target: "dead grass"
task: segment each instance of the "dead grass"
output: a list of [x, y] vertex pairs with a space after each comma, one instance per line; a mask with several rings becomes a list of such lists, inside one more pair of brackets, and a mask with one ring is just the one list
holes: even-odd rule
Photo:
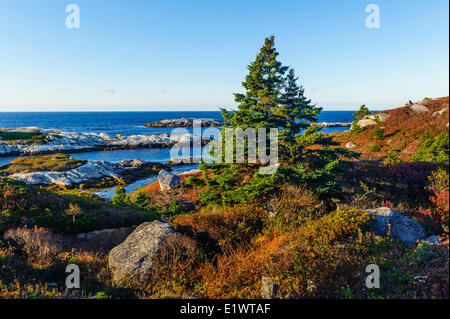
[[72, 159], [69, 155], [63, 154], [53, 154], [53, 155], [33, 157], [23, 157], [15, 159], [11, 163], [4, 165], [0, 167], [0, 172], [11, 174], [18, 173], [26, 173], [44, 171], [56, 171], [54, 172], [67, 171], [79, 167], [85, 164], [87, 162], [84, 160], [80, 160]]
[[45, 269], [53, 265], [57, 256], [65, 249], [65, 241], [63, 237], [52, 233], [48, 229], [36, 227], [30, 229], [24, 226], [23, 228], [11, 229], [4, 234], [4, 239], [8, 242], [10, 246], [21, 253], [27, 259], [29, 264], [34, 268], [39, 269]]

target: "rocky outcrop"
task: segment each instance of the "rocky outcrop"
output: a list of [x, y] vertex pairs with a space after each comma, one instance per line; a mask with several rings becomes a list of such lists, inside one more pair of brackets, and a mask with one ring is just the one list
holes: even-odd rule
[[147, 127], [158, 128], [174, 128], [178, 127], [183, 128], [188, 128], [193, 127], [194, 121], [199, 121], [202, 127], [223, 127], [223, 121], [221, 121], [209, 118], [182, 118], [180, 119], [169, 119], [145, 124], [143, 125]]
[[388, 115], [390, 114], [381, 112], [381, 113], [367, 115], [363, 117], [364, 118], [358, 121], [357, 120], [357, 125], [362, 128], [370, 126], [373, 126], [379, 123], [379, 122], [383, 122], [390, 116]]
[[408, 218], [387, 207], [378, 207], [380, 208], [366, 210], [366, 212], [375, 217], [373, 225], [373, 231], [376, 235], [385, 236], [389, 234], [394, 237], [402, 240], [409, 245], [414, 245], [419, 240], [423, 239], [425, 236], [425, 232], [422, 226], [418, 222]]
[[144, 280], [149, 277], [152, 269], [154, 260], [160, 250], [168, 235], [175, 232], [171, 226], [167, 223], [162, 221], [154, 221], [146, 223], [140, 225], [127, 237], [123, 243], [111, 250], [108, 261], [115, 282], [119, 283], [126, 278], [133, 278], [139, 280]]
[[352, 142], [349, 142], [344, 146], [348, 149], [354, 149], [356, 146], [356, 144]]
[[430, 111], [425, 105], [421, 104], [421, 102], [416, 102], [409, 106], [409, 107], [413, 112], [418, 113], [426, 113]]
[[340, 127], [351, 127], [351, 123], [337, 122], [333, 122], [329, 123], [325, 122], [320, 122], [322, 123], [317, 123], [317, 126], [325, 128]]
[[[99, 150], [112, 149], [143, 148], [169, 147], [180, 142], [189, 142], [192, 138], [192, 134], [175, 135], [171, 136], [166, 134], [156, 135], [137, 135], [125, 136], [119, 135], [112, 137], [104, 133], [80, 133], [70, 132], [54, 129], [37, 129], [43, 134], [47, 135], [46, 142], [40, 145], [35, 145], [21, 141], [9, 144], [5, 141], [0, 143], [0, 156], [4, 156], [42, 154], [60, 152], [75, 152]], [[13, 132], [25, 132], [31, 128], [17, 128]]]
[[434, 112], [433, 111], [432, 117], [438, 117], [440, 116], [448, 110], [445, 108], [442, 109]]
[[[168, 168], [163, 164], [136, 160], [132, 161], [122, 161], [118, 163], [114, 163], [102, 161], [89, 161], [85, 164], [76, 168], [67, 171], [57, 172], [46, 171], [25, 173], [17, 173], [6, 176], [9, 178], [22, 181], [28, 184], [37, 185], [56, 185], [68, 188], [74, 187], [80, 185], [87, 185], [98, 182], [106, 178], [113, 180], [123, 179], [132, 182], [134, 178], [138, 178], [140, 173], [143, 175], [156, 174], [162, 168]], [[129, 177], [130, 173], [134, 176]]]
[[179, 176], [171, 174], [164, 170], [161, 170], [158, 175], [158, 180], [160, 187], [161, 191], [167, 191], [172, 189], [181, 183], [181, 179]]
[[357, 122], [357, 125], [362, 128], [375, 125], [378, 123], [374, 120], [370, 119], [362, 119]]

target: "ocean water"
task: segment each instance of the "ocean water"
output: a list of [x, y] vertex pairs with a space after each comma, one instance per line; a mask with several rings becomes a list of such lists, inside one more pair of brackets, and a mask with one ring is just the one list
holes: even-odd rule
[[[11, 128], [36, 126], [42, 128], [52, 128], [76, 132], [87, 132], [106, 133], [112, 135], [121, 134], [125, 136], [136, 134], [153, 134], [170, 133], [171, 129], [163, 128], [148, 128], [142, 125], [151, 122], [166, 119], [173, 119], [185, 117], [222, 119], [220, 112], [216, 111], [192, 111], [190, 112], [0, 112], [0, 127]], [[355, 119], [352, 115], [353, 111], [323, 111], [319, 116], [319, 122], [351, 122]], [[322, 132], [344, 131], [348, 128], [327, 128]]]
[[[149, 135], [154, 134], [171, 133], [172, 128], [147, 128], [143, 124], [155, 121], [185, 117], [222, 119], [220, 112], [210, 111], [203, 112], [57, 112], [6, 112], [0, 113], [0, 127], [8, 128], [29, 127], [52, 128], [75, 132], [89, 132], [104, 133], [114, 136], [118, 134], [129, 136], [135, 134], [144, 134]], [[170, 160], [170, 149], [140, 149], [134, 150], [102, 151], [98, 152], [78, 153], [70, 154], [75, 158], [91, 160], [100, 160], [116, 162], [126, 159], [138, 159], [146, 161], [161, 162], [166, 162]], [[353, 121], [352, 111], [323, 111], [319, 116], [319, 122], [349, 122]], [[339, 128], [324, 128], [321, 132], [341, 132], [347, 130], [348, 128], [337, 127]], [[15, 157], [0, 157], [0, 165], [8, 163]]]

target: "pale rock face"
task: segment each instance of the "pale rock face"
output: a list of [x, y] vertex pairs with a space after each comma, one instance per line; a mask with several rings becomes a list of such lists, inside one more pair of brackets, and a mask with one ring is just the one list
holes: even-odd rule
[[418, 241], [425, 237], [425, 232], [422, 226], [416, 221], [408, 218], [387, 207], [378, 207], [380, 208], [366, 210], [368, 214], [375, 216], [375, 220], [373, 226], [373, 231], [376, 235], [383, 236], [389, 234], [396, 238], [403, 240], [407, 245], [414, 245]]
[[363, 120], [370, 120], [382, 122], [386, 120], [389, 116], [389, 114], [387, 113], [380, 113], [376, 114], [373, 114], [364, 116]]
[[438, 111], [433, 112], [432, 117], [436, 117], [440, 116], [448, 110], [444, 108]]
[[356, 146], [356, 144], [352, 142], [348, 142], [346, 145], [346, 148], [351, 149], [355, 148]]
[[55, 184], [60, 186], [69, 187], [76, 185], [85, 183], [92, 180], [99, 179], [109, 176], [116, 178], [120, 178], [120, 169], [116, 164], [102, 161], [88, 161], [86, 164], [71, 170], [63, 172], [41, 172], [21, 173], [17, 173], [9, 175], [9, 178], [22, 181], [28, 184], [37, 185], [50, 185]]
[[358, 125], [362, 128], [375, 125], [378, 123], [375, 120], [371, 119], [364, 119], [359, 121], [358, 120]]
[[425, 106], [419, 103], [415, 103], [409, 106], [412, 111], [416, 113], [425, 113], [429, 112], [429, 109]]
[[171, 174], [164, 170], [161, 170], [158, 175], [158, 179], [161, 191], [167, 191], [173, 189], [173, 188], [181, 183], [181, 179], [179, 176]]
[[111, 250], [108, 262], [113, 275], [113, 279], [118, 283], [123, 280], [129, 277], [140, 280], [145, 279], [149, 276], [152, 269], [154, 260], [168, 236], [170, 234], [176, 233], [168, 223], [160, 221], [154, 221], [145, 223], [140, 225], [126, 238], [124, 242]]
[[388, 117], [389, 119], [389, 114], [387, 113], [379, 113], [377, 114], [376, 114], [378, 119], [382, 122], [384, 122]]

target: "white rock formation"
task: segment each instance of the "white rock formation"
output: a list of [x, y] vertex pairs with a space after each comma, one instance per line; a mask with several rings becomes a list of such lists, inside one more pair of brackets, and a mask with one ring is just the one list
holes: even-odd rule
[[182, 142], [186, 142], [192, 140], [192, 134], [173, 135], [169, 137], [167, 134], [155, 135], [133, 135], [128, 137], [119, 135], [112, 137], [104, 133], [82, 133], [70, 132], [53, 129], [23, 128], [8, 129], [8, 131], [24, 132], [38, 129], [44, 134], [48, 134], [48, 140], [45, 144], [39, 145], [32, 145], [0, 143], [0, 155], [4, 156], [16, 154], [27, 154], [25, 155], [44, 153], [63, 151], [76, 151], [100, 148], [117, 147], [155, 147]]
[[94, 180], [110, 176], [109, 177], [120, 178], [121, 167], [117, 164], [101, 161], [88, 161], [86, 164], [71, 170], [60, 172], [44, 172], [16, 173], [8, 176], [9, 178], [22, 181], [28, 184], [37, 185], [51, 185], [53, 184], [66, 187], [70, 187], [74, 185], [82, 184]]

